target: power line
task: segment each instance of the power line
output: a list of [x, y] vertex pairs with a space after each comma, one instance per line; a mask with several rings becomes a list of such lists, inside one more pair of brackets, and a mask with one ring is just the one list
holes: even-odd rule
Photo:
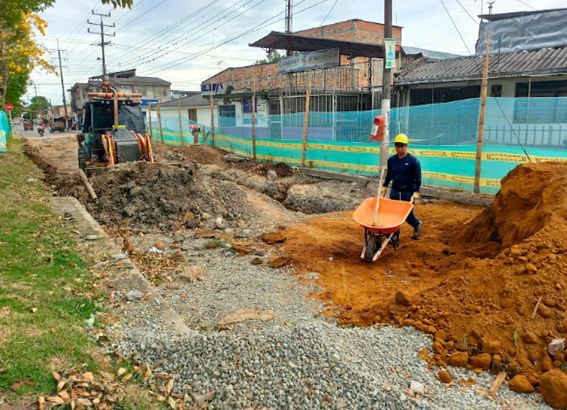
[[162, 4], [168, 0], [161, 0], [160, 2], [146, 10], [146, 11], [137, 17], [135, 17], [133, 18], [122, 26], [120, 28], [122, 29], [126, 27], [135, 21], [139, 19], [154, 9]]
[[[246, 35], [264, 28], [285, 19], [285, 17], [271, 22], [269, 22], [283, 13], [280, 12], [275, 15], [265, 20], [261, 23], [254, 27], [238, 35], [200, 52], [194, 54], [191, 58], [197, 57], [206, 54], [211, 51]], [[154, 74], [174, 67], [183, 63], [188, 59], [184, 59], [173, 64], [158, 67], [149, 74]], [[301, 13], [328, 1], [330, 0], [322, 0], [297, 12], [296, 15]], [[307, 0], [301, 0], [297, 5], [300, 4]]]
[[321, 23], [320, 26], [324, 26], [323, 25], [325, 21], [329, 16], [335, 7], [338, 1], [339, 0], [335, 0], [332, 6], [329, 11], [324, 18]]
[[538, 10], [525, 2], [521, 0], [516, 0], [520, 3], [532, 9], [533, 10]]
[[[192, 36], [191, 40], [194, 41], [217, 29], [218, 26], [210, 28], [208, 31], [203, 32], [199, 35], [195, 37], [194, 36], [196, 33], [194, 31], [189, 33], [181, 38], [177, 39], [168, 46], [165, 46], [166, 49], [174, 46], [182, 42], [182, 41], [190, 36]], [[177, 50], [183, 46], [181, 45], [172, 50], [166, 51], [165, 50], [160, 54], [153, 56], [149, 59], [148, 58], [144, 59], [142, 56], [141, 62], [135, 65], [142, 65], [150, 63], [159, 59], [165, 56], [175, 50]], [[225, 25], [229, 22], [237, 18], [241, 15], [266, 1], [267, 0], [259, 0], [256, 4], [252, 4], [249, 8], [244, 10], [237, 14], [233, 15], [230, 19], [223, 22], [222, 24]], [[227, 17], [231, 14], [231, 10], [227, 10], [227, 13], [223, 16], [221, 18]], [[212, 24], [208, 24], [207, 25], [205, 21], [203, 24], [205, 29], [209, 28], [214, 22]], [[253, 3], [254, 0], [251, 0], [247, 3]], [[160, 48], [158, 52], [163, 50]], [[218, 18], [216, 21], [220, 21]], [[206, 20], [208, 21], [212, 19]]]
[[126, 16], [130, 14], [133, 10], [141, 4], [144, 0], [138, 0], [131, 9], [129, 9], [123, 14], [115, 20], [115, 23], [119, 22], [121, 20]]
[[464, 6], [461, 2], [460, 0], [456, 0], [457, 2], [465, 12], [475, 24], [476, 25], [480, 24], [479, 23]]
[[444, 8], [454, 27], [470, 55], [472, 55], [472, 54], [469, 48], [459, 30], [457, 26], [445, 4], [443, 0], [440, 0]]
[[[190, 27], [187, 31], [185, 27], [181, 28], [180, 32], [176, 34], [176, 27], [191, 20], [192, 18], [196, 18], [203, 8], [198, 9], [197, 11], [186, 16], [170, 26], [160, 31], [141, 42], [141, 44], [133, 48], [133, 50], [144, 48], [143, 45], [154, 39], [157, 40], [164, 33], [175, 31], [164, 38], [160, 38], [161, 44], [157, 44], [153, 46], [146, 47], [149, 51], [129, 59], [124, 63], [127, 64], [134, 65], [147, 59], [152, 54], [156, 54], [162, 52], [167, 48], [178, 43], [183, 37], [179, 36], [187, 36], [187, 33], [195, 34], [201, 26], [207, 26], [207, 23], [213, 18], [218, 17], [218, 13], [215, 13], [215, 8], [209, 7], [202, 17], [206, 16], [210, 10], [213, 14], [213, 16], [206, 20], [202, 21], [194, 27]], [[218, 0], [216, 0], [208, 5], [214, 5]], [[220, 17], [225, 17], [221, 15]]]

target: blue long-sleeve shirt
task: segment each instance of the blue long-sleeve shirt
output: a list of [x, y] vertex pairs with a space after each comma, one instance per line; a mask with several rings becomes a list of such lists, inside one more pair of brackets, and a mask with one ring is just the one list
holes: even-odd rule
[[421, 167], [417, 158], [408, 153], [404, 158], [400, 158], [396, 155], [391, 156], [388, 160], [387, 165], [387, 173], [385, 179], [384, 186], [387, 186], [393, 180], [392, 189], [402, 192], [415, 192], [420, 190], [421, 182]]

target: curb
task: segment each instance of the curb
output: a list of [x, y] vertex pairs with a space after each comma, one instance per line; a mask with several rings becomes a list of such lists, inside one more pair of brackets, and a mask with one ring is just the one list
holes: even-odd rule
[[108, 263], [107, 267], [110, 274], [109, 289], [103, 289], [109, 294], [123, 294], [134, 291], [144, 296], [130, 299], [130, 303], [134, 306], [140, 303], [153, 305], [153, 311], [165, 325], [169, 327], [177, 335], [187, 334], [192, 332], [177, 313], [168, 306], [148, 280], [144, 277], [128, 256], [124, 254], [114, 241], [75, 197], [52, 197], [52, 207], [55, 212], [63, 216], [74, 227], [86, 246], [93, 256], [93, 258], [101, 263]]

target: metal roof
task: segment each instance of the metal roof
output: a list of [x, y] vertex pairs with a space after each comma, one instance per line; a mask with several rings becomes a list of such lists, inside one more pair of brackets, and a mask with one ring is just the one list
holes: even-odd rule
[[167, 86], [171, 85], [171, 83], [162, 79], [155, 77], [149, 77], [133, 76], [135, 77], [121, 78], [122, 77], [115, 78], [113, 77], [109, 78], [110, 83], [115, 82], [118, 84], [135, 84], [158, 85], [163, 85]]
[[[498, 55], [492, 53], [489, 58], [489, 78], [519, 77], [543, 74], [567, 73], [567, 46], [555, 48], [546, 48]], [[396, 85], [404, 85], [430, 83], [439, 83], [482, 79], [482, 72], [483, 56], [468, 56], [450, 59], [438, 60], [421, 59], [400, 73], [396, 81]]]
[[296, 34], [271, 31], [268, 35], [248, 46], [269, 49], [274, 49], [305, 52], [310, 51], [338, 48], [340, 55], [344, 55], [354, 57], [370, 57], [383, 58], [384, 54], [384, 49], [383, 45], [329, 39], [327, 38], [300, 36]]
[[196, 94], [190, 96], [168, 101], [160, 104], [161, 108], [168, 107], [173, 107], [177, 108], [180, 104], [182, 108], [189, 108], [194, 107], [209, 106], [209, 100], [204, 98], [200, 92], [195, 92]]
[[495, 21], [507, 19], [532, 15], [537, 14], [546, 13], [554, 11], [563, 10], [567, 10], [564, 8], [560, 8], [556, 9], [552, 9], [540, 10], [528, 11], [512, 12], [506, 13], [486, 14], [482, 14], [477, 17], [489, 21]]

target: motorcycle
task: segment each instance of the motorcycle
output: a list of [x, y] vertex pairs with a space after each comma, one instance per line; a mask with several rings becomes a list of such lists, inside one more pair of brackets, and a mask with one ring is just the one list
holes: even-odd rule
[[42, 124], [40, 124], [39, 126], [38, 124], [37, 131], [38, 129], [38, 134], [42, 137], [44, 136], [45, 128], [46, 127]]

